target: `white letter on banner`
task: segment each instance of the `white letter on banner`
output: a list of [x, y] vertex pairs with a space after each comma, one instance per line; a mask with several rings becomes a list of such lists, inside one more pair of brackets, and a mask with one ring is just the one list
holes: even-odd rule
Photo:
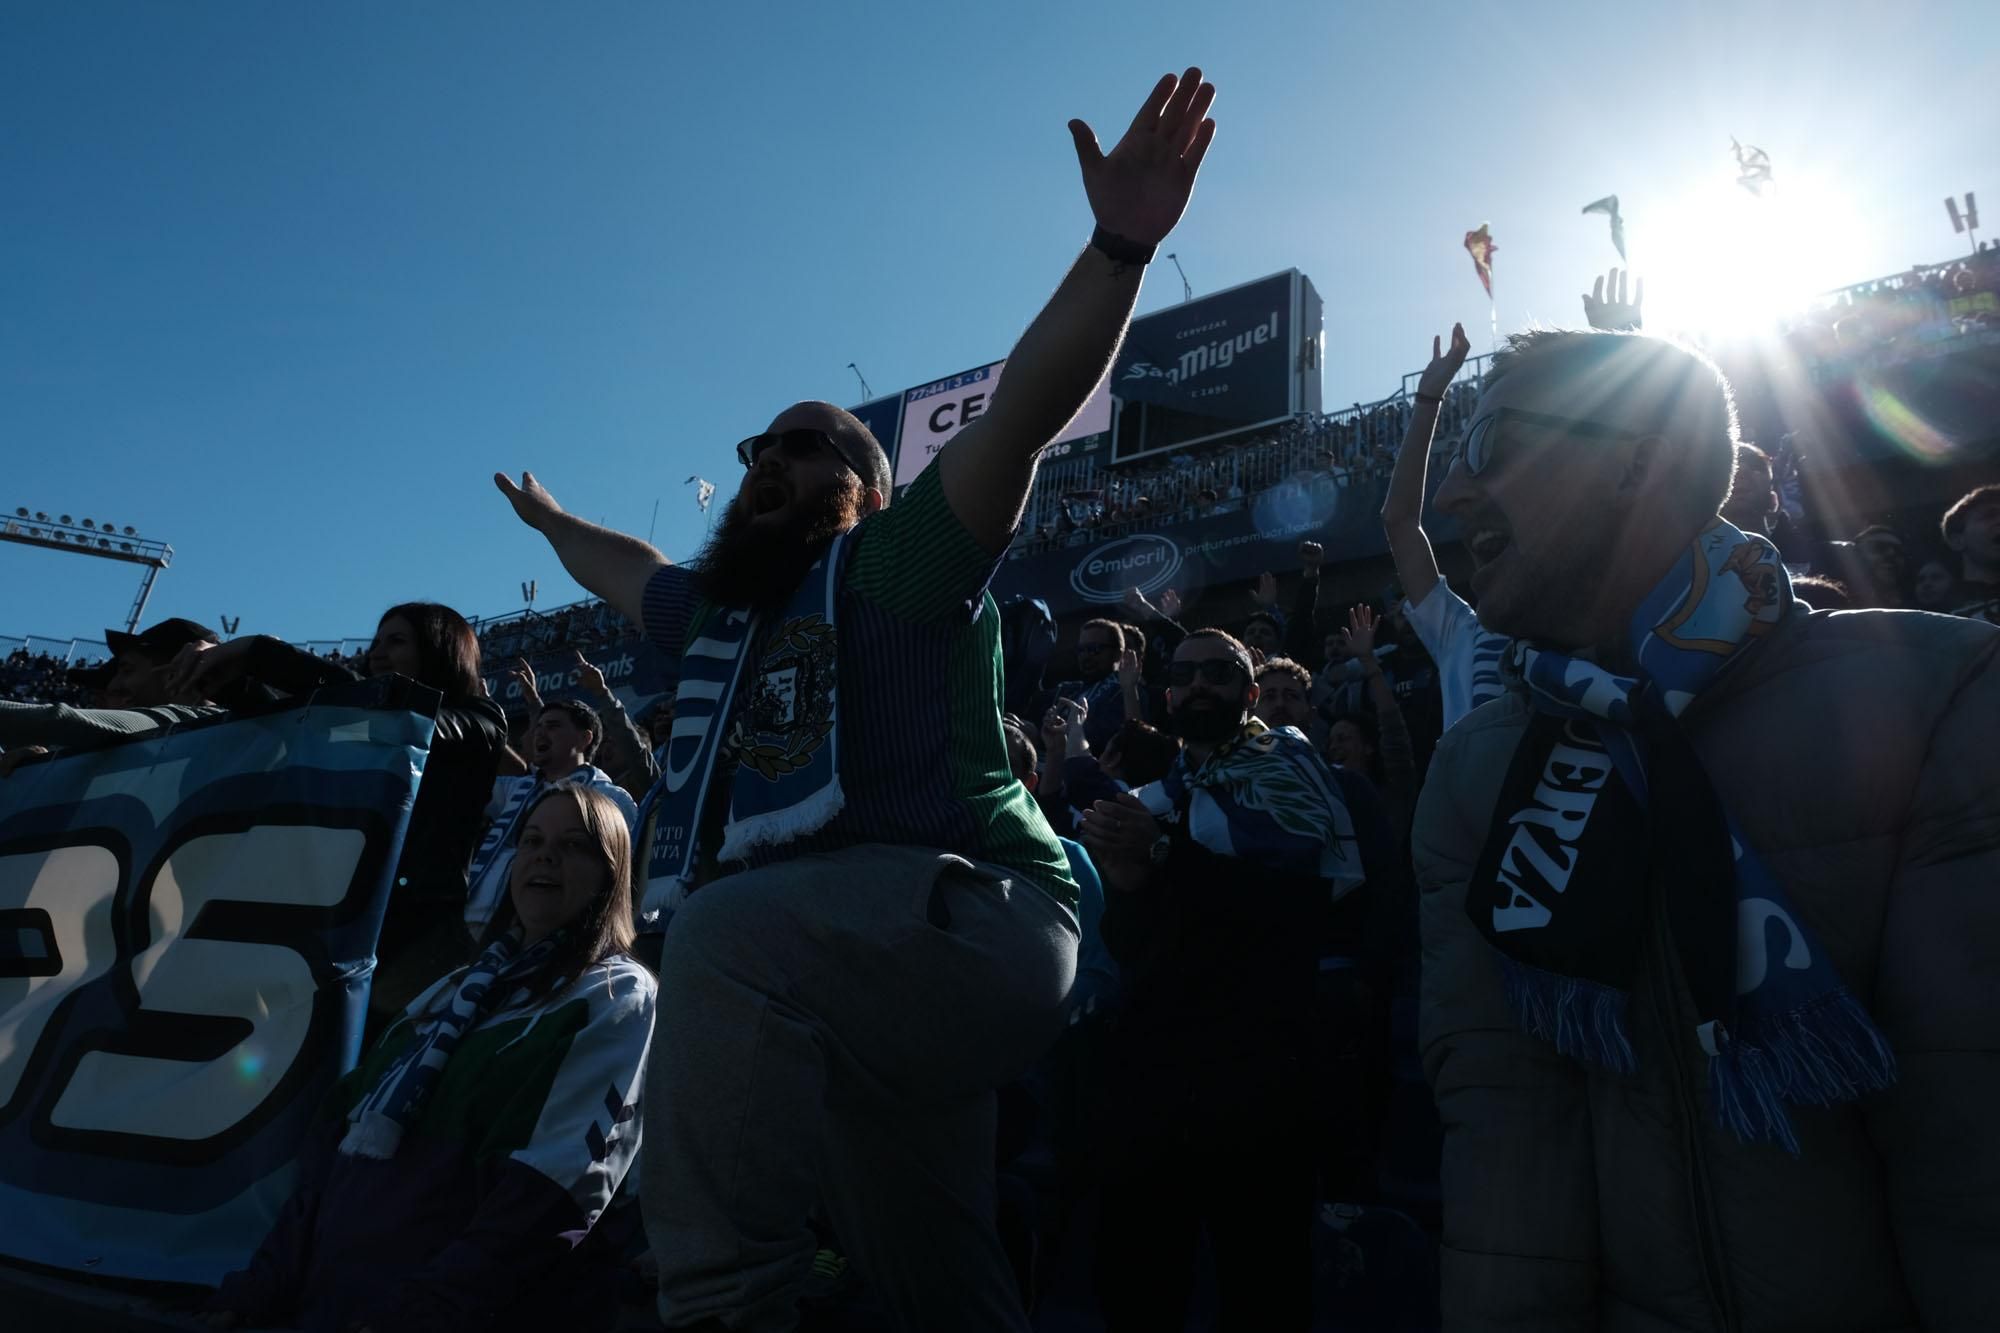
[[253, 1113], [288, 1071], [305, 1043], [317, 987], [306, 960], [292, 948], [274, 944], [182, 937], [211, 900], [330, 907], [345, 898], [367, 840], [361, 830], [292, 825], [261, 825], [244, 831], [196, 838], [176, 850], [154, 879], [147, 902], [153, 942], [131, 963], [143, 1010], [248, 1019], [254, 1030], [232, 1049], [205, 1063], [99, 1051], [84, 1055], [51, 1115], [51, 1123], [66, 1128], [198, 1141], [220, 1135]]
[[100, 845], [81, 845], [0, 858], [0, 910], [46, 911], [52, 930], [57, 970], [48, 976], [0, 977], [0, 1106], [12, 1100], [27, 1063], [39, 1043], [52, 1011], [76, 988], [108, 973], [117, 961], [110, 912], [119, 884], [119, 867], [115, 854]]

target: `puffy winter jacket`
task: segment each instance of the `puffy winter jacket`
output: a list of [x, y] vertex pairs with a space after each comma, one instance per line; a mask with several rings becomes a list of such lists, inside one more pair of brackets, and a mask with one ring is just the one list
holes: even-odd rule
[[1605, 1330], [1609, 1333], [1799, 1330], [1830, 1333], [2000, 1328], [2000, 679], [2000, 630], [1920, 612], [1796, 613], [1696, 700], [1682, 721], [1722, 800], [1897, 1053], [1900, 1077], [1889, 1091], [1834, 1108], [1791, 1108], [1803, 1152], [1742, 1143], [1714, 1121], [1692, 1005], [1655, 906], [1629, 1010], [1638, 1071], [1628, 1077], [1579, 1065], [1518, 1030], [1503, 998], [1499, 958], [1466, 915], [1466, 890], [1529, 709], [1517, 693], [1479, 708], [1443, 739], [1420, 802], [1413, 839], [1423, 918], [1423, 1054], [1447, 1134], [1443, 1159], [1445, 1327], [1454, 1330]]

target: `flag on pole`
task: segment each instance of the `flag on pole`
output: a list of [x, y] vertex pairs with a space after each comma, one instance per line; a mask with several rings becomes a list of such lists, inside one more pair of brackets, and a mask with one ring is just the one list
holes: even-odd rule
[[698, 506], [702, 512], [706, 513], [709, 508], [716, 489], [715, 484], [694, 474], [688, 478], [685, 484], [693, 484], [697, 486], [696, 495]]
[[1583, 214], [1602, 213], [1608, 214], [1611, 239], [1622, 260], [1626, 258], [1626, 253], [1623, 221], [1621, 216], [1618, 196], [1614, 194], [1600, 199], [1584, 206], [1581, 210]]
[[1483, 222], [1480, 228], [1465, 234], [1464, 245], [1471, 256], [1478, 277], [1488, 296], [1492, 298], [1492, 257], [1497, 251], [1497, 246], [1490, 234], [1490, 224]]
[[1753, 194], [1762, 198], [1773, 183], [1772, 170], [1769, 155], [1763, 150], [1754, 146], [1741, 145], [1732, 135], [1731, 142], [1739, 173], [1737, 183]]

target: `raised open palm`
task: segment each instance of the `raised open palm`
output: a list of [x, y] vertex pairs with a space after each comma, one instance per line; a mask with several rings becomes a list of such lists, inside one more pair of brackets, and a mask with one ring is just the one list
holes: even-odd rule
[[1607, 276], [1596, 280], [1591, 293], [1582, 296], [1586, 318], [1591, 327], [1603, 331], [1629, 331], [1641, 328], [1644, 285], [1643, 278], [1639, 279], [1635, 291], [1628, 291], [1629, 274], [1613, 267]]
[[563, 510], [552, 495], [530, 473], [524, 472], [518, 485], [504, 473], [496, 473], [494, 477], [496, 485], [507, 498], [522, 521], [532, 528], [542, 530], [547, 521], [562, 514]]
[[1169, 234], [1185, 210], [1202, 160], [1214, 136], [1215, 123], [1206, 116], [1215, 96], [1215, 87], [1202, 81], [1200, 69], [1191, 67], [1181, 77], [1163, 76], [1121, 139], [1108, 154], [1101, 151], [1094, 132], [1080, 119], [1070, 121], [1087, 196], [1097, 223], [1106, 230], [1142, 245], [1155, 245]]

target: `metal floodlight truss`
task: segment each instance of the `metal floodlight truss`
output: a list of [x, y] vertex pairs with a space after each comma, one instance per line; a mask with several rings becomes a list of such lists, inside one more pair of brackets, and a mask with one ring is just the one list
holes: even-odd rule
[[140, 537], [129, 524], [120, 529], [110, 522], [85, 519], [78, 523], [67, 513], [53, 518], [45, 512], [19, 508], [0, 521], [0, 540], [78, 555], [142, 565], [145, 572], [126, 619], [126, 631], [135, 632], [159, 573], [170, 566], [174, 552], [170, 544]]

